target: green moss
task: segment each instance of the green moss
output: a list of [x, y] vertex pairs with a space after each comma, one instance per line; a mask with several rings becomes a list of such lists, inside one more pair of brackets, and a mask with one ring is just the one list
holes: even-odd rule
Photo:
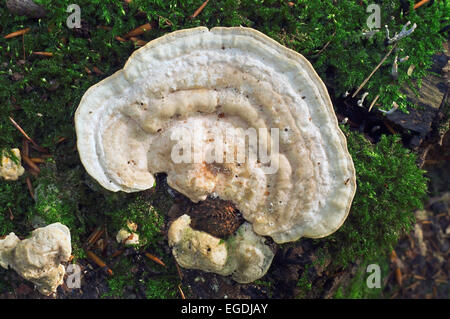
[[110, 217], [112, 222], [111, 225], [111, 229], [115, 234], [122, 228], [127, 229], [127, 221], [133, 222], [137, 224], [138, 228], [136, 232], [139, 236], [139, 240], [142, 245], [141, 248], [145, 249], [148, 247], [157, 248], [158, 244], [163, 238], [161, 228], [164, 222], [164, 214], [154, 206], [152, 205], [152, 201], [141, 195], [137, 195], [127, 206], [126, 208], [113, 211], [114, 212], [106, 212], [106, 215]]
[[149, 279], [146, 283], [146, 291], [145, 291], [147, 299], [174, 299], [177, 295], [177, 284], [173, 277], [167, 278]]
[[381, 286], [380, 288], [368, 288], [367, 281], [368, 277], [371, 273], [367, 273], [367, 266], [371, 264], [375, 264], [379, 266], [381, 271], [380, 276], [380, 282], [382, 285], [389, 273], [389, 264], [387, 256], [379, 256], [379, 257], [366, 262], [358, 267], [356, 274], [350, 281], [347, 285], [341, 285], [337, 290], [334, 296], [335, 299], [377, 299], [385, 297], [388, 297], [383, 294], [385, 287]]
[[330, 271], [340, 271], [353, 265], [358, 260], [361, 264], [359, 270], [349, 287], [340, 287], [335, 298], [375, 298], [380, 297], [381, 290], [368, 288], [365, 281], [367, 277], [365, 270], [368, 264], [374, 263], [380, 265], [382, 272], [386, 275], [388, 265], [385, 257], [391, 252], [400, 237], [410, 231], [415, 220], [413, 210], [423, 207], [423, 203], [427, 196], [427, 180], [424, 176], [425, 171], [419, 169], [416, 164], [417, 156], [402, 146], [400, 136], [382, 136], [380, 141], [376, 144], [371, 144], [362, 134], [350, 131], [347, 127], [341, 127], [347, 138], [348, 147], [354, 163], [356, 171], [357, 189], [349, 215], [341, 228], [333, 234], [325, 238], [312, 240], [317, 248], [314, 253], [318, 258], [310, 265], [306, 266], [297, 284], [299, 291], [298, 298], [306, 298], [312, 289], [319, 294], [321, 287], [313, 287], [307, 270], [314, 265], [321, 266], [327, 258], [332, 263], [326, 268]]
[[427, 191], [427, 180], [424, 176], [424, 171], [418, 168], [416, 164], [417, 156], [402, 146], [400, 136], [382, 136], [380, 141], [374, 145], [365, 139], [362, 135], [343, 128], [348, 140], [348, 147], [353, 159], [356, 171], [357, 189], [349, 215], [343, 226], [334, 234], [325, 239], [328, 250], [333, 256], [334, 263], [345, 266], [357, 259], [368, 259], [391, 251], [396, 243], [400, 236], [411, 230], [414, 220], [413, 210], [422, 207]]
[[12, 232], [22, 233], [26, 232], [26, 227], [23, 227], [23, 222], [26, 218], [29, 207], [34, 203], [28, 192], [26, 184], [24, 179], [20, 179], [19, 181], [7, 181], [0, 179], [0, 235], [6, 235]]
[[57, 173], [56, 166], [49, 161], [46, 166], [42, 168], [40, 176], [35, 184], [35, 205], [29, 212], [27, 216], [28, 222], [32, 229], [54, 223], [59, 222], [65, 225], [70, 229], [72, 244], [72, 253], [76, 259], [83, 257], [84, 253], [82, 249], [82, 237], [86, 231], [85, 223], [78, 208], [78, 202], [81, 191], [77, 188], [81, 177], [77, 175], [77, 171], [65, 171], [62, 179]]
[[124, 293], [127, 286], [133, 286], [134, 281], [134, 277], [132, 272], [130, 271], [133, 265], [130, 259], [125, 258], [121, 258], [121, 259], [113, 268], [114, 276], [110, 277], [107, 281], [109, 288], [109, 292], [105, 293], [102, 297], [104, 298], [111, 297], [116, 298], [120, 298], [124, 297]]
[[[132, 256], [123, 256], [112, 268], [114, 275], [107, 280], [109, 291], [102, 298], [124, 298], [126, 292], [131, 294], [136, 293], [138, 284], [145, 287], [145, 296], [149, 299], [165, 299], [176, 298], [178, 289], [177, 286], [179, 281], [174, 264], [171, 257], [166, 263], [168, 268], [162, 267], [149, 260], [145, 259], [138, 263], [133, 262]], [[152, 271], [157, 270], [158, 275], [145, 271], [137, 275], [137, 269], [142, 267], [144, 262], [147, 269]]]
[[301, 299], [306, 298], [308, 294], [312, 289], [312, 284], [308, 276], [308, 269], [311, 268], [307, 266], [300, 277], [296, 285], [299, 290], [299, 292], [297, 296], [296, 297]]

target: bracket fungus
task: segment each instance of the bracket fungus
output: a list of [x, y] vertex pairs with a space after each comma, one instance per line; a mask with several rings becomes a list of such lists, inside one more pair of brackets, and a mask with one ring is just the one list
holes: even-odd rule
[[183, 215], [173, 222], [169, 230], [169, 245], [173, 247], [173, 253], [176, 260], [183, 268], [192, 269], [198, 269], [207, 272], [213, 272], [225, 276], [231, 275], [234, 280], [240, 283], [248, 283], [258, 279], [265, 275], [270, 266], [274, 256], [272, 251], [269, 246], [265, 245], [265, 239], [254, 233], [250, 224], [246, 223], [242, 224], [234, 235], [230, 236], [227, 241], [222, 240], [202, 231], [195, 230], [190, 227], [191, 219], [188, 215]]
[[35, 284], [37, 289], [44, 295], [49, 295], [56, 292], [58, 286], [62, 284], [65, 273], [65, 267], [60, 263], [68, 261], [71, 255], [71, 238], [69, 229], [66, 226], [59, 223], [55, 223], [45, 227], [36, 229], [31, 233], [31, 237], [26, 239], [20, 240], [13, 232], [0, 241], [0, 266], [6, 269], [9, 267], [15, 270], [19, 275]]
[[[257, 235], [271, 237], [278, 243], [294, 241], [302, 237], [319, 238], [331, 234], [341, 226], [349, 211], [356, 188], [354, 165], [348, 151], [345, 137], [339, 127], [327, 89], [309, 62], [302, 56], [253, 29], [241, 27], [211, 29], [199, 27], [174, 32], [152, 41], [132, 54], [123, 69], [90, 88], [83, 97], [75, 115], [78, 149], [82, 162], [89, 174], [108, 190], [132, 192], [148, 189], [153, 186], [155, 173], [166, 173], [168, 184], [194, 202], [202, 201], [211, 196], [232, 202]], [[244, 134], [228, 134], [236, 131]]]

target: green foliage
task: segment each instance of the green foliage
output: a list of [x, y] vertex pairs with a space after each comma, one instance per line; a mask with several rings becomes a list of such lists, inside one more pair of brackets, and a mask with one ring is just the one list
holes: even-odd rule
[[416, 155], [403, 147], [399, 136], [382, 136], [381, 140], [374, 146], [361, 135], [343, 127], [348, 140], [348, 147], [353, 159], [356, 171], [357, 189], [348, 218], [344, 224], [337, 232], [325, 239], [327, 245], [335, 263], [345, 266], [359, 258], [366, 260], [390, 251], [396, 243], [399, 237], [409, 231], [414, 221], [413, 209], [422, 207], [427, 191], [427, 180], [424, 176], [424, 171], [418, 168], [416, 164]]

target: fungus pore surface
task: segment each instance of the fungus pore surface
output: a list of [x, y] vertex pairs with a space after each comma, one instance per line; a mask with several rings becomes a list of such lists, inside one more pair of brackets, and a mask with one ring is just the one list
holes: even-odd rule
[[[168, 184], [195, 202], [205, 200], [209, 194], [232, 202], [252, 226], [255, 233], [262, 236], [270, 236], [278, 243], [293, 241], [303, 237], [317, 238], [327, 236], [339, 228], [348, 214], [356, 187], [354, 166], [347, 149], [346, 140], [340, 129], [326, 88], [308, 61], [301, 55], [281, 45], [258, 31], [248, 28], [212, 28], [201, 27], [174, 32], [152, 41], [132, 54], [124, 68], [89, 89], [80, 102], [75, 117], [79, 153], [86, 170], [104, 187], [112, 191], [136, 192], [150, 188], [154, 185], [154, 173], [166, 172]], [[241, 132], [233, 135], [228, 132]]]

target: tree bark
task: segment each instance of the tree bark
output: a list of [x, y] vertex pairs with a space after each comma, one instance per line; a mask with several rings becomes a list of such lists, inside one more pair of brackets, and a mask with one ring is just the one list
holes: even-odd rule
[[45, 17], [47, 13], [44, 8], [37, 4], [32, 1], [34, 0], [7, 0], [6, 5], [8, 9], [12, 14], [17, 15], [24, 15], [31, 18], [40, 18]]

